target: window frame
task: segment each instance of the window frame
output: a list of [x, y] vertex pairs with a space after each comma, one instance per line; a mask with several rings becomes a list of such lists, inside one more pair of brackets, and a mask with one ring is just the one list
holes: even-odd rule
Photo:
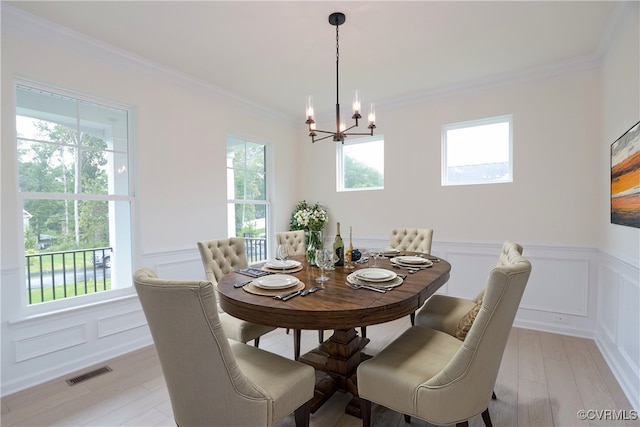
[[[336, 144], [336, 192], [343, 192], [366, 191], [384, 190], [385, 186], [384, 184], [385, 180], [384, 168], [385, 158], [385, 143], [384, 134], [379, 134], [381, 135], [368, 136], [345, 140], [343, 144]], [[382, 158], [383, 162], [382, 179], [382, 186], [370, 187], [345, 188], [345, 173], [344, 150], [345, 146], [370, 143], [382, 141]]]
[[[227, 212], [227, 232], [229, 237], [236, 237], [235, 222], [235, 205], [259, 205], [264, 206], [265, 212], [265, 243], [264, 260], [268, 259], [271, 253], [271, 243], [273, 234], [271, 231], [272, 227], [271, 220], [271, 205], [270, 198], [272, 181], [271, 172], [271, 147], [268, 142], [255, 137], [245, 136], [235, 133], [227, 133], [225, 140], [225, 150], [228, 150], [230, 140], [243, 141], [246, 154], [246, 144], [249, 143], [259, 145], [264, 148], [264, 156], [263, 160], [264, 164], [264, 200], [260, 199], [230, 199], [228, 189], [226, 198]], [[234, 170], [236, 169], [229, 165], [229, 158], [227, 157], [225, 168], [226, 168], [227, 189], [231, 184], [229, 181], [229, 170]], [[246, 254], [250, 265], [253, 262], [249, 253]], [[249, 170], [245, 167], [244, 172]]]
[[[503, 115], [480, 119], [443, 125], [441, 133], [441, 186], [481, 185], [486, 184], [495, 184], [512, 183], [514, 174], [513, 159], [513, 114]], [[469, 180], [457, 182], [452, 182], [449, 180], [447, 150], [447, 132], [453, 130], [484, 126], [501, 123], [508, 123], [509, 128], [508, 155], [508, 179], [490, 179], [474, 181]]]
[[[137, 190], [135, 154], [137, 146], [136, 131], [137, 112], [134, 106], [80, 92], [23, 78], [14, 78], [13, 86], [14, 94], [14, 120], [20, 115], [17, 96], [18, 88], [23, 87], [69, 98], [77, 102], [83, 102], [126, 112], [127, 129], [126, 158], [127, 176], [126, 180], [127, 190], [126, 194], [109, 191], [105, 194], [82, 192], [75, 194], [67, 193], [22, 191], [18, 185], [20, 178], [19, 169], [19, 158], [16, 150], [15, 164], [17, 211], [22, 222], [23, 210], [25, 200], [46, 200], [61, 201], [65, 200], [88, 201], [103, 201], [109, 204], [123, 202], [128, 208], [121, 206], [114, 208], [118, 212], [111, 212], [109, 223], [109, 245], [114, 248], [110, 255], [120, 267], [111, 267], [111, 289], [93, 293], [72, 296], [39, 303], [30, 304], [26, 289], [20, 292], [20, 309], [26, 316], [57, 312], [61, 310], [78, 309], [98, 303], [106, 303], [135, 295], [135, 291], [131, 278], [137, 262], [137, 249], [139, 244], [137, 234]], [[25, 233], [17, 233], [20, 259], [26, 259], [25, 242]], [[19, 282], [22, 287], [26, 280], [26, 263], [21, 263], [19, 270]], [[18, 138], [18, 128], [16, 124], [14, 138], [14, 146], [17, 150]], [[120, 220], [124, 208], [126, 212], [126, 221]], [[114, 148], [106, 152], [118, 151]]]

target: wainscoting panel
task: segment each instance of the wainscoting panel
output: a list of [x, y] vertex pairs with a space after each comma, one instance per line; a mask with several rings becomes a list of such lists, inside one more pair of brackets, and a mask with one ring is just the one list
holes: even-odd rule
[[97, 326], [98, 330], [97, 334], [98, 338], [102, 338], [140, 327], [147, 324], [144, 314], [140, 307], [139, 307], [117, 315], [109, 316], [97, 319]]
[[595, 340], [604, 357], [629, 400], [636, 410], [640, 412], [640, 266], [620, 259], [610, 254], [603, 252], [600, 258], [600, 271], [598, 284], [597, 319], [595, 334]]
[[582, 260], [536, 257], [528, 257], [532, 265], [532, 272], [524, 295], [521, 304], [521, 308], [580, 316], [588, 316], [587, 298], [588, 290], [589, 260]]
[[21, 338], [15, 340], [16, 357], [16, 362], [20, 362], [39, 357], [72, 347], [83, 344], [87, 342], [86, 323], [82, 323], [73, 326]]
[[640, 344], [639, 340], [640, 334], [640, 311], [637, 306], [640, 301], [640, 288], [636, 279], [635, 283], [630, 276], [621, 273], [620, 278], [621, 293], [620, 298], [620, 326], [618, 329], [618, 341], [621, 354], [630, 366], [633, 371], [640, 372]]

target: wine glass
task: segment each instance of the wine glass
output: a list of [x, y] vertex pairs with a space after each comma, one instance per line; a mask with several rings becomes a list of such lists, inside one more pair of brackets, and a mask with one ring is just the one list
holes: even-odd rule
[[333, 252], [326, 249], [317, 249], [316, 252], [316, 264], [320, 269], [321, 273], [320, 277], [316, 278], [316, 282], [323, 283], [330, 279], [324, 275], [324, 270], [329, 266], [332, 261], [333, 256]]
[[289, 245], [287, 244], [279, 244], [277, 248], [276, 255], [276, 259], [281, 261], [282, 263], [283, 275], [285, 272], [285, 268], [287, 259], [289, 255]]
[[369, 250], [369, 254], [373, 259], [373, 263], [372, 267], [375, 268], [377, 267], [377, 261], [378, 257], [382, 255], [383, 251], [384, 250], [375, 248]]

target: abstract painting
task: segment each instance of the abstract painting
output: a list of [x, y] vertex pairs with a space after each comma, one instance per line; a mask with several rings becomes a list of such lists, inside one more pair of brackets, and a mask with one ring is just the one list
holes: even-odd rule
[[611, 145], [611, 223], [640, 228], [640, 120]]

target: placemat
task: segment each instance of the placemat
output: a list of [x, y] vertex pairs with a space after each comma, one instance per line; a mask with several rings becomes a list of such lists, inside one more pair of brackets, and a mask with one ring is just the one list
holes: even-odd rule
[[262, 267], [261, 270], [272, 273], [280, 273], [285, 274], [298, 272], [304, 269], [302, 264], [298, 266], [293, 268], [283, 270], [279, 268], [273, 268], [265, 266]]
[[255, 286], [252, 282], [242, 287], [247, 292], [257, 295], [268, 296], [272, 297], [278, 295], [295, 291], [304, 289], [306, 285], [302, 282], [298, 282], [297, 284], [287, 288], [283, 289], [265, 289]]

